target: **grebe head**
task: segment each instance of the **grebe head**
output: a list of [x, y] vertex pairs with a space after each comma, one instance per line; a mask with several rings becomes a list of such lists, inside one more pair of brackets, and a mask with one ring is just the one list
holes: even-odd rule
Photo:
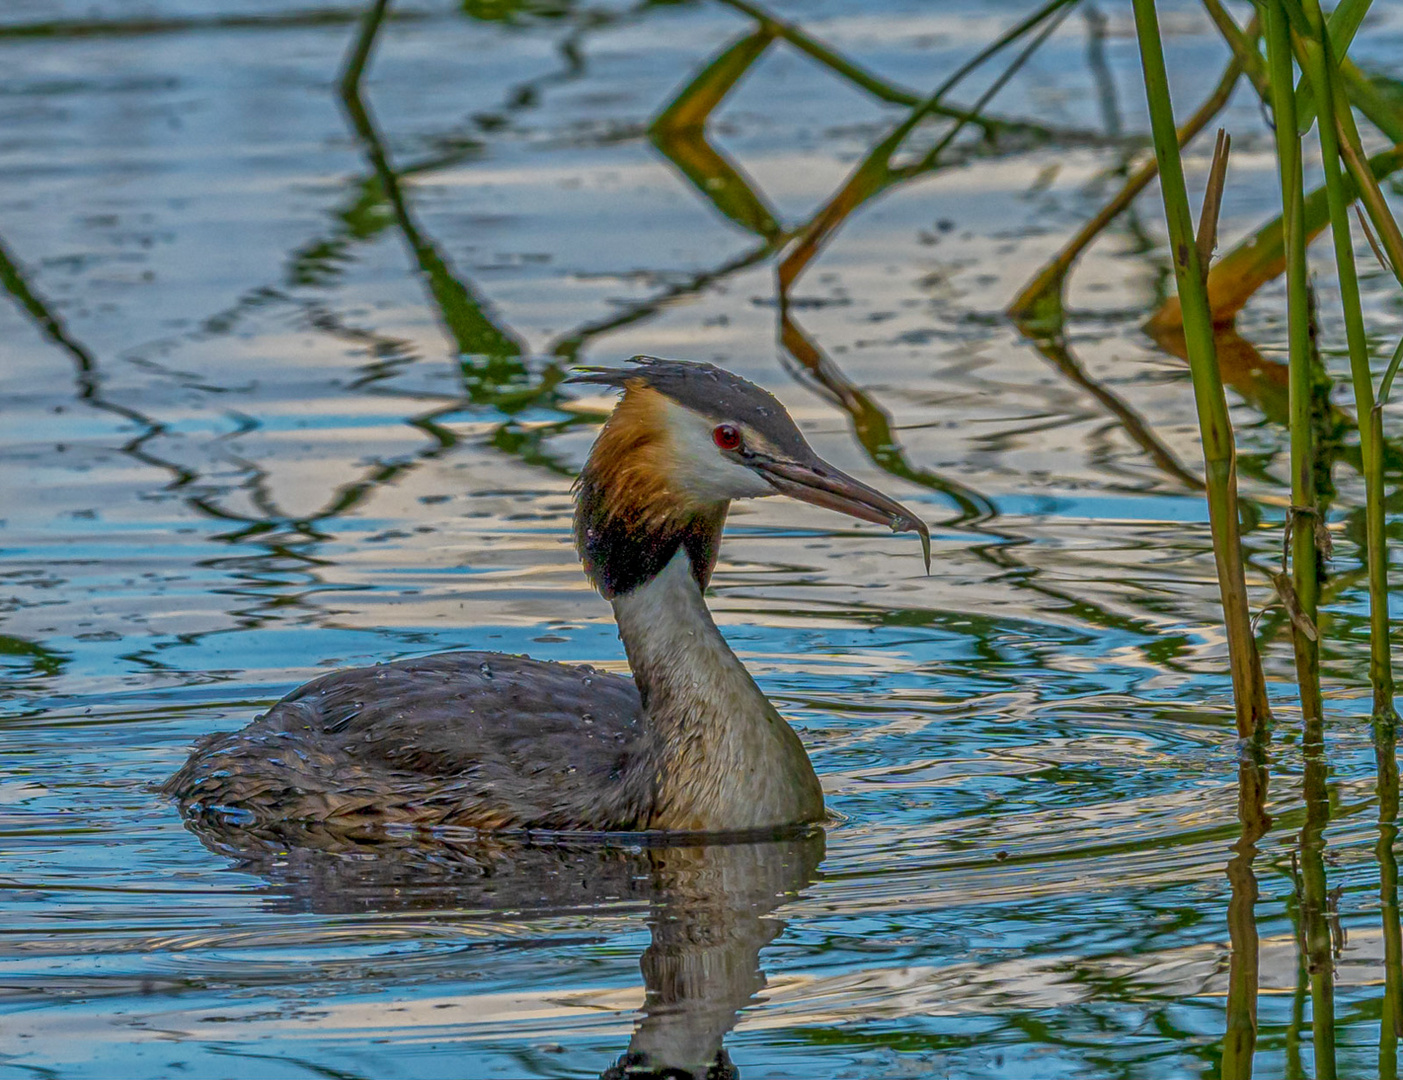
[[926, 525], [907, 508], [823, 461], [811, 448], [788, 413], [772, 394], [746, 380], [711, 364], [637, 356], [629, 369], [586, 368], [570, 380], [624, 388], [624, 395], [600, 433], [577, 485], [576, 539], [588, 573], [606, 598], [625, 592], [655, 575], [682, 546], [688, 552], [699, 584], [704, 587], [715, 560], [715, 548], [730, 500], [782, 494], [901, 531], [919, 532], [929, 571], [929, 534]]

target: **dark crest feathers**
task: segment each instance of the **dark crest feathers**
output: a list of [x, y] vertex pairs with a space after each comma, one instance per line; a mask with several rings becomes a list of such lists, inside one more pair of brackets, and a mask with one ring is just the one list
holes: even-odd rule
[[681, 405], [716, 422], [743, 423], [760, 433], [778, 450], [799, 459], [812, 453], [789, 414], [772, 394], [744, 378], [705, 362], [664, 359], [640, 355], [629, 359], [630, 368], [593, 367], [576, 369], [567, 381], [578, 383], [590, 383], [622, 388], [637, 380]]

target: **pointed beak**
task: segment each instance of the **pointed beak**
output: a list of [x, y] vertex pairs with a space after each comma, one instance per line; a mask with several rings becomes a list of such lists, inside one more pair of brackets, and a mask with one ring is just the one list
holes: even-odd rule
[[778, 493], [863, 520], [888, 525], [894, 532], [915, 531], [921, 537], [926, 573], [930, 572], [931, 553], [929, 530], [925, 523], [904, 506], [873, 488], [849, 476], [814, 456], [810, 462], [797, 462], [757, 458], [748, 462]]

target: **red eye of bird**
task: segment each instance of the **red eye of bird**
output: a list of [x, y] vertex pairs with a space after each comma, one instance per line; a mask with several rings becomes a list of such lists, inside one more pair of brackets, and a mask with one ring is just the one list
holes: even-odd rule
[[722, 450], [731, 451], [738, 449], [741, 443], [741, 434], [738, 428], [729, 424], [721, 424], [716, 427], [713, 432], [714, 443]]

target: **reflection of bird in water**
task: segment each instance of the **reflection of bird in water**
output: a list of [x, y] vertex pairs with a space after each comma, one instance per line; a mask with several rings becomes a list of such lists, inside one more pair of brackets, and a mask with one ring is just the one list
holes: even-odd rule
[[784, 930], [786, 923], [771, 913], [812, 881], [826, 848], [821, 831], [787, 840], [658, 848], [650, 850], [650, 943], [640, 960], [647, 995], [627, 1051], [604, 1076], [604, 1080], [650, 1080], [654, 1077], [681, 1080], [731, 1080], [738, 1075], [722, 1045], [724, 1036], [736, 1025], [739, 1013], [766, 984], [758, 953]]
[[822, 831], [814, 828], [785, 838], [721, 843], [628, 843], [506, 843], [484, 838], [468, 842], [414, 832], [359, 840], [324, 825], [289, 826], [265, 832], [208, 816], [191, 819], [191, 826], [210, 849], [235, 860], [235, 869], [264, 877], [271, 885], [265, 900], [275, 909], [322, 914], [421, 912], [436, 919], [452, 912], [471, 912], [474, 923], [503, 921], [505, 933], [483, 937], [484, 958], [465, 946], [434, 962], [435, 984], [454, 980], [456, 970], [473, 973], [485, 962], [500, 979], [516, 973], [527, 986], [538, 972], [540, 949], [554, 943], [537, 929], [546, 916], [606, 910], [617, 918], [623, 904], [646, 904], [650, 941], [639, 960], [646, 995], [627, 1050], [604, 1073], [605, 1080], [726, 1080], [737, 1075], [722, 1044], [740, 1013], [765, 985], [759, 952], [786, 928], [777, 909], [813, 882], [826, 845]]
[[824, 815], [820, 785], [798, 737], [764, 696], [715, 626], [703, 599], [731, 499], [781, 494], [921, 535], [929, 561], [929, 532], [907, 508], [819, 460], [777, 399], [756, 385], [710, 365], [639, 357], [630, 369], [588, 369], [575, 380], [624, 388], [624, 395], [599, 435], [577, 484], [576, 540], [588, 576], [612, 605], [635, 679], [495, 653], [457, 652], [332, 673], [298, 688], [239, 733], [207, 736], [165, 787], [187, 813], [216, 813], [251, 822], [302, 820], [348, 826], [396, 823], [461, 825], [492, 829], [737, 831], [816, 821]]

